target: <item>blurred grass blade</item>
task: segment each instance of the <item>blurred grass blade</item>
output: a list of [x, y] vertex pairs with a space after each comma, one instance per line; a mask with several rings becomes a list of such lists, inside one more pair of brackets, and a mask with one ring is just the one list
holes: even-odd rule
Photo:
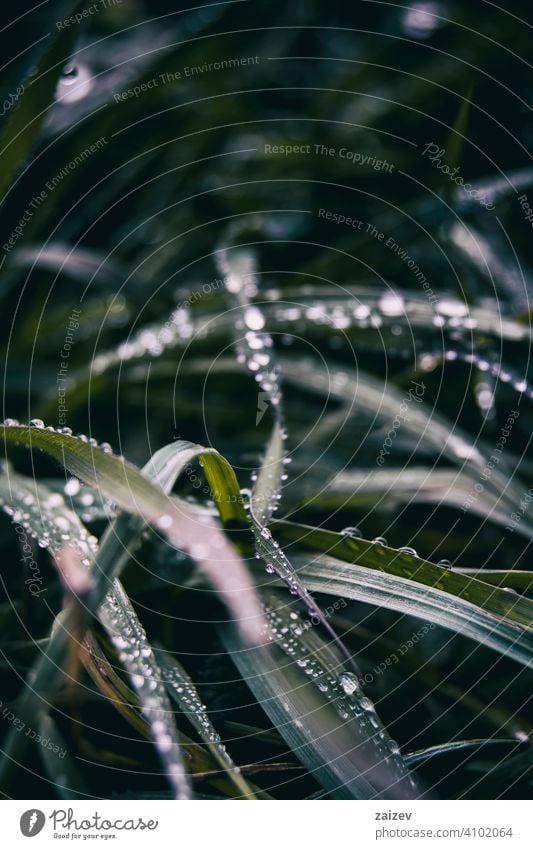
[[[369, 409], [373, 416], [392, 423], [406, 397], [399, 390], [358, 369], [356, 376], [330, 362], [326, 373], [317, 368], [313, 360], [305, 358], [292, 358], [284, 357], [282, 362], [285, 379], [307, 389], [314, 394], [336, 398], [351, 409]], [[447, 458], [476, 484], [480, 474], [484, 474], [491, 452], [477, 438], [475, 445], [469, 434], [449, 421], [432, 407], [424, 403], [423, 396], [419, 396], [420, 403], [409, 403], [409, 415], [402, 418], [402, 429], [413, 435], [421, 446], [431, 446], [437, 456]], [[485, 488], [491, 491], [502, 504], [508, 504], [513, 511], [522, 494], [520, 485], [505, 473], [506, 465], [503, 460], [498, 468], [493, 468], [490, 475], [486, 476]], [[531, 533], [533, 529], [531, 522], [526, 521]]]
[[82, 775], [81, 768], [76, 762], [59, 730], [58, 726], [48, 714], [44, 714], [41, 718], [39, 725], [39, 733], [42, 739], [39, 748], [40, 753], [46, 772], [55, 791], [61, 799], [69, 800], [86, 799], [91, 798], [91, 793]]

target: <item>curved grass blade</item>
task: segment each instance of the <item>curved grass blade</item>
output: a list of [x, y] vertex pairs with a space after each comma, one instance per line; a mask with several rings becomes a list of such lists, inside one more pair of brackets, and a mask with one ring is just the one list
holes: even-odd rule
[[[255, 305], [250, 304], [258, 289], [255, 256], [248, 250], [224, 248], [218, 254], [218, 263], [222, 273], [226, 289], [238, 306], [237, 336], [236, 343], [238, 361], [246, 363], [246, 367], [261, 388], [258, 407], [264, 413], [265, 399], [272, 406], [274, 421], [264, 458], [252, 487], [249, 510], [256, 544], [256, 552], [263, 560], [268, 572], [275, 572], [286, 584], [290, 592], [299, 596], [311, 615], [319, 618], [323, 627], [338, 644], [355, 671], [359, 671], [348, 650], [334, 632], [331, 626], [300, 580], [296, 571], [266, 526], [277, 509], [281, 496], [285, 464], [290, 461], [285, 452], [286, 431], [283, 420], [281, 378], [273, 347], [272, 337], [264, 331], [265, 321], [262, 311]], [[240, 329], [244, 329], [244, 337], [239, 336]]]
[[[80, 608], [72, 605], [58, 616], [45, 652], [40, 654], [27, 677], [32, 686], [26, 686], [19, 701], [19, 712], [29, 717], [52, 699], [63, 678], [67, 663], [71, 632], [80, 627]], [[103, 535], [98, 554], [98, 569], [94, 575], [94, 587], [81, 612], [87, 624], [91, 614], [95, 615], [114, 578], [118, 576], [130, 559], [134, 549], [140, 545], [140, 533], [142, 525], [137, 517], [122, 513], [114, 520]], [[5, 782], [8, 774], [27, 744], [27, 738], [15, 732], [9, 735], [4, 747], [4, 758], [0, 760], [0, 780]], [[174, 480], [171, 473], [164, 473], [172, 455], [180, 449], [167, 446], [154, 454], [148, 465], [148, 473], [156, 471], [165, 482], [165, 488], [171, 490]], [[75, 475], [87, 479], [98, 492], [100, 487], [95, 486], [95, 469], [91, 467], [87, 452], [83, 450], [83, 456], [68, 456]], [[63, 456], [62, 448], [63, 442], [53, 445], [56, 458], [61, 460]], [[112, 469], [118, 470], [114, 463], [110, 472], [108, 468], [110, 486], [113, 479]], [[40, 429], [31, 429], [31, 436], [42, 434]], [[7, 442], [6, 425], [3, 425], [4, 435]], [[98, 459], [101, 463], [103, 452], [99, 452]], [[36, 700], [34, 693], [40, 693], [40, 698]], [[28, 429], [22, 427], [23, 437]], [[229, 497], [228, 504], [236, 503]], [[87, 449], [89, 445], [79, 442]]]
[[149, 477], [166, 492], [170, 492], [179, 475], [197, 458], [203, 468], [222, 521], [227, 523], [233, 520], [247, 524], [249, 520], [242, 503], [242, 498], [235, 473], [229, 462], [214, 448], [209, 448], [183, 440], [177, 440], [158, 451], [143, 469], [143, 473]]

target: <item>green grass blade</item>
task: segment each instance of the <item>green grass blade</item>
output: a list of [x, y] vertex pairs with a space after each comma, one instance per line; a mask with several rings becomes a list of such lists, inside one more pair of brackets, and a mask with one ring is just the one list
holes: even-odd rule
[[236, 666], [273, 724], [296, 755], [332, 798], [415, 798], [417, 791], [395, 743], [389, 737], [376, 715], [372, 704], [363, 694], [355, 676], [348, 672], [334, 649], [327, 645], [313, 628], [295, 612], [269, 598], [266, 606], [268, 621], [268, 640], [262, 648], [246, 649], [235, 635], [223, 630], [222, 638]]

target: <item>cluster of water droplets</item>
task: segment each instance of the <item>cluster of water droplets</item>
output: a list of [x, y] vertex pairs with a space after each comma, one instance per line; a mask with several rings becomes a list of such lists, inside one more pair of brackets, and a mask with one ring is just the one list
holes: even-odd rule
[[223, 275], [225, 288], [233, 303], [238, 304], [237, 316], [235, 320], [235, 341], [238, 362], [245, 366], [267, 397], [274, 410], [275, 415], [279, 415], [279, 408], [281, 400], [280, 377], [280, 370], [276, 360], [272, 338], [265, 329], [266, 321], [263, 311], [250, 301], [258, 294], [257, 275], [255, 257], [250, 251], [236, 249], [223, 251], [219, 257], [219, 265]]
[[275, 608], [266, 604], [265, 611], [267, 622], [267, 638], [278, 646], [298, 667], [320, 693], [325, 702], [329, 702], [342, 721], [355, 719], [365, 735], [372, 739], [381, 757], [399, 778], [408, 774], [397, 743], [390, 738], [378, 717], [373, 703], [364, 693], [356, 675], [322, 659], [316, 650], [309, 645], [306, 639], [310, 626], [294, 611], [288, 612], [286, 608]]
[[119, 583], [115, 580], [113, 592], [108, 593], [99, 611], [99, 616], [117, 651], [121, 662], [129, 674], [131, 682], [139, 698], [142, 713], [149, 726], [154, 744], [165, 766], [166, 773], [177, 798], [182, 799], [189, 798], [191, 794], [189, 784], [182, 761], [177, 732], [170, 703], [153, 650], [139, 621], [129, 601], [121, 589]]
[[[180, 798], [185, 798], [189, 793], [178, 746], [175, 728], [171, 718], [171, 710], [154, 656], [143, 629], [116, 581], [113, 590], [108, 593], [99, 611], [100, 620], [108, 632], [131, 678], [132, 683], [139, 696], [144, 714], [151, 727], [154, 742], [164, 760], [169, 778]], [[2, 475], [0, 489], [0, 508], [44, 548], [55, 554], [69, 544], [78, 552], [82, 567], [90, 569], [98, 550], [98, 540], [84, 528], [75, 512], [69, 509], [60, 493], [50, 492], [38, 483], [26, 483], [10, 470]]]
[[213, 726], [207, 714], [207, 709], [193, 683], [177, 663], [170, 662], [160, 666], [163, 678], [174, 694], [179, 706], [199, 733], [204, 741], [215, 745], [226, 755], [227, 753], [220, 736]]

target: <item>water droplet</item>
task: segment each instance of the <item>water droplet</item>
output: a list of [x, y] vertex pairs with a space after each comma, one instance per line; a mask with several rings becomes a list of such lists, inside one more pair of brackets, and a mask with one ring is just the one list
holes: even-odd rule
[[44, 423], [41, 419], [35, 418], [30, 420], [30, 427], [39, 428], [44, 428]]
[[360, 699], [360, 705], [363, 710], [370, 713], [375, 712], [375, 707], [371, 700], [368, 697], [364, 696]]

